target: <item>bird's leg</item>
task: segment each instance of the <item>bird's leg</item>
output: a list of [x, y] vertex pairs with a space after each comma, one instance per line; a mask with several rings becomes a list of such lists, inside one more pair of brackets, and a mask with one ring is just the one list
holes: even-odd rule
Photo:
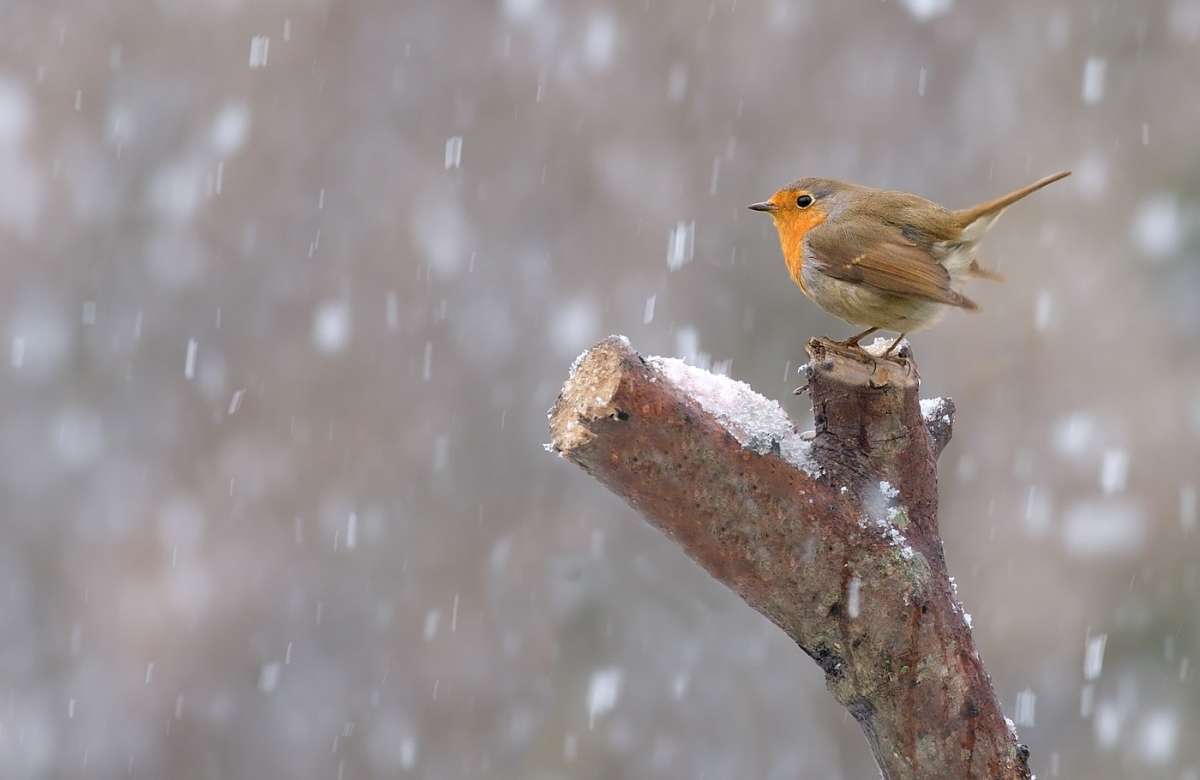
[[905, 337], [905, 333], [900, 333], [887, 350], [884, 354], [885, 359], [891, 355], [891, 354], [898, 346]]
[[871, 363], [873, 373], [877, 365], [876, 358], [870, 353], [859, 343], [862, 339], [878, 330], [878, 327], [871, 327], [843, 341], [829, 341], [830, 345], [841, 350], [846, 350], [846, 356], [859, 361], [865, 360]]
[[859, 343], [862, 339], [878, 330], [878, 327], [871, 327], [843, 341], [835, 342], [839, 345], [845, 347], [862, 349]]

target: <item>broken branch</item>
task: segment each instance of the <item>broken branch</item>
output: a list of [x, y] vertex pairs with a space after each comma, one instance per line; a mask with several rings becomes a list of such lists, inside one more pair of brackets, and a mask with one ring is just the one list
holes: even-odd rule
[[763, 398], [746, 385], [667, 358], [641, 358], [622, 337], [610, 337], [580, 356], [550, 415], [553, 448], [620, 495], [713, 575], [781, 628], [824, 670], [829, 691], [860, 723], [885, 779], [982, 778], [1029, 779], [1028, 753], [1006, 721], [973, 643], [968, 617], [956, 599], [938, 535], [936, 457], [950, 439], [954, 406], [949, 400], [918, 402], [919, 373], [905, 349], [899, 360], [882, 358], [885, 342], [867, 355], [822, 339], [809, 341], [807, 375], [816, 431], [800, 434], [777, 403]]

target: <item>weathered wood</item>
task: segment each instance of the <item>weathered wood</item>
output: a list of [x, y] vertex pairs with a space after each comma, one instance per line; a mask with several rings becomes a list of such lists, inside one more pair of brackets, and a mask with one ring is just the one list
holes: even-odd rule
[[829, 690], [861, 725], [886, 779], [983, 778], [1029, 779], [1028, 753], [1006, 721], [972, 641], [969, 621], [955, 597], [938, 534], [936, 458], [951, 436], [953, 402], [918, 402], [919, 375], [909, 354], [899, 361], [866, 356], [824, 340], [809, 341], [807, 373], [815, 423], [813, 434], [798, 434], [782, 410], [739, 383], [667, 360], [641, 357], [621, 337], [612, 337], [580, 356], [550, 415], [553, 448], [619, 494], [708, 571], [785, 631], [824, 670]]

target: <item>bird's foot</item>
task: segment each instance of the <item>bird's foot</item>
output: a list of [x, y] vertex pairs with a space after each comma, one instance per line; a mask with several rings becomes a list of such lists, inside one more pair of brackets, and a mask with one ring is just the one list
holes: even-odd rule
[[857, 362], [864, 363], [876, 364], [877, 358], [868, 351], [866, 347], [859, 343], [857, 339], [851, 339], [843, 341], [826, 341], [825, 344], [830, 350]]
[[863, 352], [867, 351], [860, 343], [862, 339], [870, 335], [879, 329], [875, 327], [871, 327], [843, 341], [832, 342], [843, 348], [858, 350]]
[[[905, 337], [905, 333], [900, 333], [884, 353], [883, 358], [890, 358], [892, 354], [903, 341]], [[895, 359], [901, 362], [906, 362], [908, 353], [907, 351], [902, 349], [901, 351], [897, 353]]]

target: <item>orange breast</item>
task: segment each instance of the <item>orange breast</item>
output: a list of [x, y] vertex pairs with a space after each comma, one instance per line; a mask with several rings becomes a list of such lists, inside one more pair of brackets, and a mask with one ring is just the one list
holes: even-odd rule
[[803, 242], [807, 232], [823, 223], [827, 215], [816, 207], [802, 211], [790, 211], [783, 214], [776, 224], [782, 252], [792, 279], [807, 296], [809, 292], [803, 280], [804, 247]]

